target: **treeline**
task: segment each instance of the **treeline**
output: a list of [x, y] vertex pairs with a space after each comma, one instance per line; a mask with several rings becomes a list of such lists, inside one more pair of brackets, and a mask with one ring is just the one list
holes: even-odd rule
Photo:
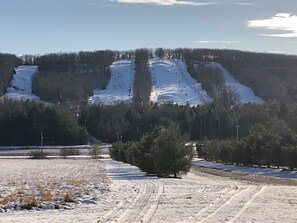
[[16, 102], [5, 100], [0, 103], [0, 145], [5, 146], [40, 145], [41, 141], [41, 132], [43, 132], [44, 141], [43, 141], [44, 145], [69, 145], [86, 144], [88, 136], [86, 129], [84, 127], [80, 127], [74, 114], [71, 110], [64, 108], [50, 107], [46, 107], [41, 104], [36, 104], [29, 102]]
[[98, 105], [87, 105], [82, 109], [80, 122], [82, 126], [86, 126], [87, 130], [93, 135], [105, 142], [114, 142], [121, 137], [123, 141], [138, 141], [145, 133], [150, 132], [157, 126], [162, 125], [166, 125], [171, 120], [178, 125], [182, 132], [189, 134], [191, 140], [203, 140], [204, 138], [213, 139], [227, 139], [236, 136], [236, 125], [240, 125], [239, 132], [240, 137], [247, 135], [252, 125], [259, 123], [264, 123], [271, 119], [277, 119], [284, 120], [292, 130], [297, 131], [297, 118], [295, 117], [297, 112], [297, 103], [284, 104], [280, 105], [277, 101], [270, 101], [263, 105], [247, 104], [243, 105], [229, 106], [228, 107], [215, 103], [193, 107], [168, 104], [160, 105], [155, 104], [141, 105], [130, 105], [120, 104], [112, 106]]
[[126, 162], [139, 167], [142, 170], [150, 174], [155, 174], [161, 177], [165, 177], [172, 176], [176, 177], [180, 174], [189, 172], [191, 166], [191, 162], [194, 155], [193, 149], [190, 147], [186, 147], [185, 144], [188, 139], [186, 135], [182, 135], [178, 127], [172, 123], [167, 126], [157, 127], [151, 132], [145, 135], [137, 142], [130, 142], [124, 143], [120, 142], [114, 143], [110, 151], [111, 157], [119, 161]]
[[151, 74], [149, 68], [149, 61], [148, 63], [149, 55], [149, 51], [146, 49], [140, 49], [135, 51], [135, 74], [134, 79], [133, 98], [133, 102], [137, 104], [149, 104], [150, 102], [150, 98], [152, 85]]
[[285, 166], [293, 169], [297, 167], [297, 135], [283, 120], [273, 119], [263, 124], [259, 123], [253, 125], [248, 135], [238, 140], [234, 139], [205, 141], [204, 145], [198, 147], [198, 156], [203, 157], [208, 160], [232, 164], [265, 166], [270, 167], [270, 166], [283, 167]]
[[15, 71], [14, 68], [18, 66], [21, 62], [15, 55], [7, 54], [1, 54], [0, 52], [0, 97], [4, 94], [6, 90], [9, 86], [13, 76], [14, 73], [15, 75]]

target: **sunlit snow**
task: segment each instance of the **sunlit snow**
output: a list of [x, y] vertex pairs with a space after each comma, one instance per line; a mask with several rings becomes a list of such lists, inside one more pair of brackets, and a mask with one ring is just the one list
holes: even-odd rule
[[109, 82], [105, 90], [101, 90], [97, 89], [94, 90], [94, 95], [88, 99], [91, 104], [112, 104], [124, 102], [127, 103], [132, 103], [133, 92], [134, 72], [135, 74], [134, 67], [134, 62], [131, 60], [121, 60], [115, 62], [110, 66], [111, 72], [111, 77]]
[[186, 64], [180, 60], [153, 59], [149, 61], [150, 63], [150, 69], [152, 77], [153, 87], [152, 85], [151, 100], [152, 102], [165, 103], [171, 103], [180, 105], [184, 105], [188, 104], [191, 106], [195, 106], [200, 104], [204, 104], [211, 101], [210, 97], [207, 94], [202, 88], [200, 83], [193, 79], [187, 71]]
[[7, 93], [3, 97], [11, 99], [16, 100], [39, 100], [39, 97], [33, 94], [32, 91], [32, 76], [37, 72], [38, 68], [37, 66], [19, 66], [16, 70], [16, 74], [14, 75], [9, 88], [7, 88]]

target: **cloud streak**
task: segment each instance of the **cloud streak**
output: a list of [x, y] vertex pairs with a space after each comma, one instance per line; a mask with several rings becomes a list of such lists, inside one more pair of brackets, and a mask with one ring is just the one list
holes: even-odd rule
[[253, 20], [247, 21], [246, 25], [251, 28], [263, 28], [269, 30], [277, 30], [282, 32], [283, 33], [269, 34], [259, 34], [262, 36], [278, 37], [287, 38], [296, 38], [297, 36], [297, 16], [289, 13], [280, 13], [268, 19], [258, 20]]
[[239, 44], [240, 42], [241, 41], [227, 40], [202, 40], [200, 41], [196, 41], [196, 43], [211, 44]]
[[197, 2], [193, 1], [177, 0], [110, 0], [111, 2], [115, 2], [129, 4], [146, 4], [155, 5], [168, 6], [181, 5], [198, 6], [212, 5], [216, 3]]

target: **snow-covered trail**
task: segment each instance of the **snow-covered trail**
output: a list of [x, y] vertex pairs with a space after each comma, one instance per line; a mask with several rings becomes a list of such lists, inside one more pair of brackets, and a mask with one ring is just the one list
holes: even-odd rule
[[4, 97], [15, 100], [31, 100], [38, 101], [39, 97], [33, 94], [32, 91], [32, 76], [37, 72], [38, 68], [37, 66], [18, 66], [20, 67], [16, 68], [16, 73], [13, 77], [12, 82], [11, 80], [11, 85], [8, 89], [7, 87], [7, 92], [4, 96]]
[[120, 60], [115, 62], [110, 66], [111, 72], [111, 77], [109, 82], [105, 90], [101, 90], [97, 89], [94, 90], [94, 95], [88, 99], [91, 104], [114, 104], [123, 102], [128, 103], [132, 103], [133, 92], [134, 72], [135, 74], [134, 63], [132, 60]]
[[184, 62], [177, 60], [155, 59], [149, 60], [150, 66], [150, 71], [152, 76], [153, 86], [152, 85], [151, 100], [152, 102], [165, 103], [171, 103], [175, 104], [184, 105], [188, 104], [191, 106], [195, 106], [201, 104], [205, 104], [211, 100], [207, 94], [202, 88], [200, 83], [193, 79], [187, 71], [187, 68]]
[[[58, 185], [62, 183], [64, 188], [63, 179], [68, 184], [74, 180], [76, 189], [86, 189], [84, 183], [92, 187], [91, 194], [86, 196], [92, 200], [95, 196], [96, 204], [77, 203], [72, 205], [73, 209], [65, 210], [49, 210], [11, 211], [4, 213], [0, 213], [0, 222], [21, 223], [78, 223], [127, 222], [131, 223], [142, 222], [162, 223], [183, 222], [205, 222], [209, 223], [226, 222], [261, 222], [265, 223], [276, 222], [297, 222], [297, 191], [295, 186], [268, 185], [237, 180], [206, 174], [193, 170], [181, 179], [159, 178], [147, 176], [136, 167], [106, 158], [101, 161], [84, 159], [51, 159], [44, 161], [18, 159], [1, 160], [4, 171], [0, 172], [0, 189], [6, 191], [15, 189], [15, 183], [24, 184], [24, 189], [36, 181], [41, 181], [46, 185]], [[11, 180], [11, 187], [7, 184]]]
[[[233, 180], [226, 178], [218, 177], [197, 172], [191, 172], [181, 179], [161, 179], [147, 176], [137, 168], [130, 165], [108, 159], [104, 161], [107, 171], [107, 175], [112, 182], [111, 189], [111, 197], [115, 202], [110, 211], [100, 218], [97, 222], [185, 222], [208, 222], [212, 223], [223, 222], [279, 222], [282, 218], [282, 212], [287, 214], [286, 222], [294, 222], [296, 219], [295, 210], [297, 203], [292, 206], [285, 204], [286, 208], [290, 208], [284, 211], [278, 206], [291, 199], [295, 200], [296, 191], [294, 187], [280, 186], [273, 186], [261, 184], [250, 184], [246, 182]], [[270, 206], [266, 205], [269, 198]]]
[[223, 76], [225, 81], [225, 85], [229, 87], [237, 93], [238, 93], [240, 103], [244, 104], [245, 103], [249, 103], [264, 104], [264, 100], [257, 96], [256, 96], [251, 88], [241, 84], [220, 64], [215, 62], [211, 62], [213, 63], [209, 63], [209, 66], [215, 69], [217, 69], [221, 72]]

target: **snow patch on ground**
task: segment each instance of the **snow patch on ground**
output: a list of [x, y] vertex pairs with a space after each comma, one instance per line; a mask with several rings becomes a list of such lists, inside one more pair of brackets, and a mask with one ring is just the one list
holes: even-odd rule
[[3, 96], [6, 98], [16, 100], [28, 100], [39, 101], [39, 97], [33, 94], [32, 91], [32, 76], [38, 71], [38, 67], [36, 66], [18, 66], [20, 67], [16, 68], [16, 73], [13, 77], [12, 82], [11, 80], [11, 85], [8, 89], [7, 87], [7, 93]]
[[153, 86], [152, 87], [151, 97], [151, 101], [155, 103], [171, 103], [181, 105], [187, 105], [194, 106], [207, 103], [211, 101], [210, 97], [207, 94], [202, 88], [200, 83], [193, 79], [187, 71], [185, 63], [179, 60], [153, 59], [149, 61], [150, 65], [150, 70], [152, 77]]
[[239, 97], [239, 102], [243, 104], [246, 103], [264, 104], [264, 100], [254, 94], [253, 90], [249, 87], [243, 85], [238, 82], [221, 64], [214, 62], [212, 62], [207, 65], [215, 69], [218, 69], [222, 74], [224, 78], [226, 87], [229, 87], [237, 93], [238, 93]]
[[[148, 176], [137, 168], [128, 164], [117, 162], [107, 158], [102, 162], [95, 160], [41, 160], [16, 160], [9, 161], [0, 160], [0, 196], [16, 189], [19, 184], [23, 185], [23, 190], [30, 188], [37, 182], [42, 183], [44, 180], [44, 186], [58, 188], [62, 187], [66, 190], [72, 190], [77, 202], [66, 209], [55, 210], [52, 203], [44, 203], [41, 210], [17, 211], [13, 203], [5, 209], [0, 209], [0, 222], [21, 223], [59, 223], [122, 222], [150, 222], [154, 223], [185, 222], [205, 222], [209, 223], [224, 222], [261, 222], [265, 223], [276, 222], [297, 222], [296, 211], [297, 205], [296, 201], [297, 193], [296, 187], [256, 184], [203, 174], [194, 171], [189, 173], [181, 179], [159, 178], [152, 176]], [[76, 187], [85, 188], [88, 184], [91, 190], [87, 194], [83, 191], [71, 189]], [[105, 184], [106, 173], [112, 184]], [[82, 180], [81, 184], [74, 180]], [[70, 179], [67, 183], [64, 179]], [[102, 169], [105, 165], [106, 171]]]
[[264, 176], [279, 178], [296, 179], [297, 179], [297, 172], [295, 171], [290, 171], [282, 169], [270, 168], [249, 167], [245, 166], [227, 165], [227, 164], [211, 162], [199, 159], [193, 160], [193, 165], [203, 167], [228, 171], [240, 172], [243, 173], [248, 174], [252, 174]]
[[94, 90], [94, 95], [88, 99], [91, 104], [114, 104], [123, 102], [126, 103], [132, 103], [133, 92], [134, 72], [135, 74], [134, 64], [133, 60], [120, 60], [115, 62], [110, 66], [111, 72], [111, 77], [109, 82], [105, 90], [101, 90], [97, 89]]

